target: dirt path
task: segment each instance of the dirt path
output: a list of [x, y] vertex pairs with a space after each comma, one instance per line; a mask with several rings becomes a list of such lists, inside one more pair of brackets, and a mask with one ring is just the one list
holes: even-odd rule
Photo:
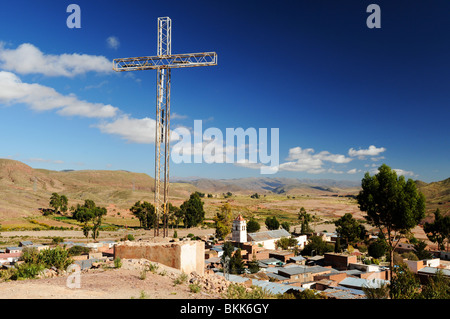
[[120, 269], [97, 269], [86, 272], [82, 272], [80, 276], [80, 288], [68, 288], [67, 283], [68, 276], [62, 276], [51, 278], [37, 279], [18, 281], [12, 281], [0, 283], [0, 299], [133, 299], [137, 299], [141, 298], [150, 299], [214, 299], [221, 298], [219, 294], [200, 292], [195, 293], [190, 291], [189, 283], [175, 285], [173, 279], [176, 273], [171, 276], [168, 272], [165, 276], [158, 273], [147, 272], [146, 279], [141, 279], [139, 269]]

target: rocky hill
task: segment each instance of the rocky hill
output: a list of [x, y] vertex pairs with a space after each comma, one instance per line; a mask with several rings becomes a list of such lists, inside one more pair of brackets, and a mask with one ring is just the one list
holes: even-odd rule
[[[154, 179], [146, 174], [123, 171], [93, 170], [67, 171], [55, 171], [40, 169], [35, 169], [21, 162], [7, 159], [0, 159], [0, 222], [5, 219], [33, 216], [39, 212], [39, 208], [48, 208], [49, 198], [53, 192], [66, 195], [69, 199], [69, 206], [83, 203], [85, 199], [92, 199], [99, 205], [106, 206], [113, 204], [119, 208], [126, 209], [130, 207], [138, 200], [153, 201]], [[196, 190], [194, 186], [186, 184], [175, 184], [171, 187], [171, 194], [173, 198], [181, 200], [187, 198], [191, 192]]]

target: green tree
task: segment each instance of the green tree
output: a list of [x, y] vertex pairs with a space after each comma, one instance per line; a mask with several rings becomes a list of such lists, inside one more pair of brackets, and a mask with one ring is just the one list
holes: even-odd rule
[[327, 297], [321, 293], [313, 289], [305, 289], [302, 291], [297, 290], [293, 289], [289, 289], [281, 295], [278, 296], [278, 299], [327, 299]]
[[352, 214], [347, 213], [335, 222], [336, 231], [340, 238], [345, 239], [346, 245], [353, 244], [358, 240], [363, 239], [365, 230], [363, 225], [360, 224], [357, 220], [353, 218]]
[[64, 195], [59, 195], [59, 194], [55, 192], [51, 194], [49, 205], [53, 208], [55, 213], [62, 212], [64, 213], [67, 212], [68, 208], [68, 198]]
[[241, 250], [239, 247], [235, 252], [231, 258], [230, 263], [230, 273], [235, 274], [242, 274], [244, 271], [245, 270], [244, 263], [243, 258], [242, 260]]
[[298, 215], [298, 219], [300, 220], [301, 224], [301, 234], [306, 234], [312, 232], [312, 230], [309, 225], [309, 224], [312, 220], [312, 216], [306, 212], [305, 208], [303, 207], [301, 207], [299, 212]]
[[290, 223], [287, 221], [283, 222], [282, 221], [281, 226], [282, 228], [289, 232], [290, 230]]
[[214, 218], [216, 230], [216, 237], [222, 240], [231, 232], [232, 223], [233, 221], [233, 217], [232, 213], [231, 206], [229, 203], [225, 203], [220, 209], [220, 211], [216, 213], [216, 215]]
[[361, 210], [367, 213], [366, 218], [369, 224], [379, 228], [381, 233], [386, 232], [389, 252], [391, 279], [393, 274], [393, 256], [394, 250], [402, 238], [424, 218], [425, 214], [425, 200], [424, 195], [417, 190], [415, 182], [411, 179], [405, 180], [404, 176], [397, 177], [396, 172], [384, 164], [380, 166], [376, 175], [372, 176], [367, 172], [361, 182], [362, 189], [357, 196], [357, 201]]
[[157, 222], [156, 214], [154, 205], [146, 201], [140, 202], [142, 201], [137, 201], [130, 209], [131, 213], [135, 216], [137, 217], [140, 222], [140, 227], [144, 228], [145, 229], [149, 229], [155, 227]]
[[423, 299], [450, 299], [450, 278], [444, 275], [441, 269], [439, 269], [436, 274], [436, 275], [428, 279], [428, 282], [422, 286], [422, 290], [419, 297]]
[[180, 220], [178, 216], [180, 215], [180, 208], [176, 206], [169, 202], [167, 206], [168, 208], [168, 217], [169, 219], [172, 223], [172, 229], [173, 227], [173, 223], [175, 223], [177, 227]]
[[203, 202], [202, 202], [198, 193], [191, 193], [189, 200], [185, 201], [180, 207], [183, 213], [184, 217], [184, 224], [186, 228], [195, 227], [199, 224], [203, 222], [205, 216], [205, 212], [203, 206]]
[[323, 241], [322, 237], [313, 235], [309, 238], [309, 242], [304, 248], [302, 251], [302, 255], [312, 255], [314, 252], [314, 255], [322, 255], [327, 252], [332, 252], [334, 249], [333, 245], [329, 244], [328, 244], [324, 241]]
[[252, 261], [249, 261], [247, 264], [248, 269], [252, 275], [253, 274], [259, 272], [260, 268], [259, 264], [256, 258], [256, 256], [257, 255], [253, 254]]
[[101, 225], [103, 216], [105, 216], [107, 212], [106, 208], [102, 207], [97, 207], [94, 201], [87, 199], [82, 206], [78, 204], [77, 207], [73, 213], [73, 218], [77, 220], [78, 222], [83, 223], [82, 230], [84, 235], [87, 237], [89, 236], [89, 232], [92, 231], [92, 237], [95, 241], [99, 234], [99, 229]]
[[265, 221], [265, 226], [266, 224], [267, 229], [271, 230], [275, 230], [279, 229], [280, 225], [280, 224], [276, 217], [274, 216], [270, 217], [267, 217]]
[[256, 219], [252, 218], [251, 218], [247, 224], [247, 231], [248, 233], [252, 233], [256, 232], [260, 230], [260, 226]]
[[337, 253], [341, 253], [342, 251], [341, 242], [340, 244], [340, 239], [339, 236], [336, 240], [334, 252]]
[[427, 245], [425, 241], [421, 240], [417, 240], [414, 244], [413, 246], [414, 248], [414, 253], [418, 258], [420, 260], [429, 259], [433, 258], [432, 254], [428, 251], [426, 249]]
[[414, 274], [404, 264], [400, 264], [395, 267], [394, 271], [395, 276], [391, 277], [391, 280], [389, 285], [390, 297], [393, 299], [413, 299], [417, 298], [419, 294], [420, 284], [418, 280]]
[[373, 288], [371, 287], [363, 286], [362, 289], [367, 299], [388, 299], [389, 297], [389, 288], [388, 284], [383, 284], [378, 287]]
[[298, 243], [297, 239], [290, 237], [291, 238], [286, 237], [282, 237], [276, 242], [277, 246], [283, 250], [286, 250], [290, 248], [288, 247], [296, 247]]
[[222, 258], [222, 262], [224, 261], [226, 257], [227, 257], [231, 258], [234, 250], [234, 245], [229, 241], [228, 241], [224, 243], [222, 247], [223, 251]]
[[434, 213], [434, 221], [431, 223], [426, 222], [424, 225], [424, 232], [426, 233], [429, 240], [435, 243], [437, 243], [440, 250], [444, 250], [444, 242], [447, 238], [447, 246], [449, 241], [450, 233], [450, 216], [443, 216], [438, 208]]
[[92, 237], [94, 241], [98, 238], [99, 234], [99, 230], [102, 223], [103, 216], [107, 215], [107, 211], [105, 207], [94, 207], [92, 210], [92, 214], [93, 214], [91, 230], [92, 230]]
[[369, 256], [370, 256], [377, 259], [385, 255], [386, 254], [387, 246], [387, 245], [384, 239], [377, 239], [376, 241], [371, 243], [368, 247], [368, 252]]

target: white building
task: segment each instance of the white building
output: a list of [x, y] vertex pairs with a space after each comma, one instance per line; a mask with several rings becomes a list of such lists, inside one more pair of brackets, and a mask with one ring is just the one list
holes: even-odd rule
[[276, 249], [276, 245], [274, 244], [283, 237], [291, 238], [291, 234], [284, 229], [279, 229], [277, 230], [265, 231], [261, 232], [251, 233], [247, 234], [247, 241], [252, 243], [254, 245], [259, 245], [267, 249]]
[[300, 250], [303, 250], [308, 241], [307, 239], [307, 235], [299, 235], [301, 236], [294, 237], [297, 241], [297, 245]]
[[246, 222], [244, 218], [243, 218], [241, 214], [240, 213], [234, 221], [233, 220], [232, 229], [232, 241], [234, 242], [243, 243], [247, 242], [247, 235]]

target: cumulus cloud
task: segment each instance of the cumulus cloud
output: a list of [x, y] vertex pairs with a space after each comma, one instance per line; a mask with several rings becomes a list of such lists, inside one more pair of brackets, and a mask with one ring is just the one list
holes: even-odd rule
[[15, 49], [8, 49], [4, 48], [4, 44], [0, 42], [0, 67], [5, 70], [12, 71], [21, 74], [40, 74], [48, 76], [58, 76], [73, 77], [77, 75], [84, 74], [91, 71], [105, 73], [112, 72], [112, 62], [103, 56], [99, 56], [75, 53], [71, 54], [63, 54], [59, 55], [45, 54], [37, 47], [29, 43], [24, 43], [20, 45]]
[[[117, 135], [128, 142], [132, 143], [147, 144], [155, 143], [156, 120], [147, 117], [139, 119], [130, 117], [130, 116], [125, 114], [119, 116], [111, 122], [104, 121], [93, 126], [99, 128], [102, 133]], [[176, 131], [171, 130], [170, 138], [171, 142], [180, 139]]]
[[[402, 169], [394, 168], [393, 171], [395, 171], [398, 176], [402, 176], [401, 175], [406, 177], [410, 176], [411, 177], [417, 177], [419, 176], [412, 171], [407, 171]], [[374, 175], [379, 173], [379, 172], [378, 168], [374, 168], [369, 171], [369, 172]]]
[[348, 163], [353, 160], [341, 154], [333, 154], [327, 151], [322, 151], [316, 154], [313, 148], [302, 149], [301, 147], [294, 147], [289, 150], [289, 154], [287, 158], [287, 162], [280, 164], [279, 169], [283, 170], [301, 172], [305, 172], [313, 174], [318, 174], [327, 172], [340, 174], [343, 172], [332, 169], [327, 169], [323, 167], [325, 163], [323, 162], [330, 162], [338, 164]]
[[60, 160], [54, 160], [38, 158], [30, 158], [25, 161], [31, 162], [42, 163], [60, 164], [64, 164], [64, 161]]
[[349, 170], [348, 169], [347, 174], [355, 174], [361, 172], [361, 170], [359, 169], [354, 168]]
[[415, 173], [411, 171], [407, 171], [402, 169], [393, 169], [399, 176], [402, 175], [406, 177], [409, 176], [413, 177], [417, 175]]
[[62, 95], [52, 88], [35, 83], [31, 84], [22, 82], [19, 77], [13, 73], [4, 71], [0, 71], [0, 103], [7, 104], [12, 104], [23, 103], [28, 105], [32, 109], [37, 111], [56, 110], [58, 114], [65, 116], [79, 116], [93, 118], [107, 118], [115, 116], [118, 112], [118, 108], [112, 106], [99, 103], [92, 103], [80, 100], [74, 94], [66, 95]]
[[349, 149], [348, 154], [349, 156], [354, 157], [358, 156], [360, 159], [364, 159], [365, 156], [377, 156], [381, 153], [387, 150], [383, 147], [378, 148], [373, 145], [370, 145], [368, 149], [362, 149], [356, 150], [352, 148]]
[[120, 42], [118, 38], [114, 36], [111, 36], [106, 39], [106, 40], [108, 47], [116, 50], [120, 46]]
[[127, 115], [123, 115], [111, 122], [106, 122], [96, 125], [100, 130], [103, 133], [118, 135], [129, 142], [146, 144], [155, 142], [155, 130], [156, 120], [149, 118], [143, 118], [141, 119], [131, 118]]

